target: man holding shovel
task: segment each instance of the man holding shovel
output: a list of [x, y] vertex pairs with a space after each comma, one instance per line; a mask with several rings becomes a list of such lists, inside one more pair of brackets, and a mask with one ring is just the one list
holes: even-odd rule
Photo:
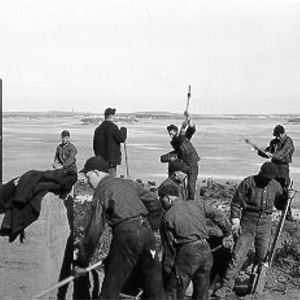
[[[266, 162], [261, 166], [259, 174], [245, 178], [238, 187], [231, 203], [231, 215], [232, 229], [237, 238], [233, 252], [233, 259], [226, 272], [221, 288], [216, 292], [216, 296], [220, 298], [225, 298], [232, 294], [236, 279], [238, 276], [248, 252], [254, 242], [255, 253], [254, 262], [254, 269], [264, 261], [267, 255], [271, 235], [272, 221], [272, 211], [275, 204], [275, 208], [284, 209], [287, 199], [279, 182], [274, 179], [277, 177], [277, 167], [271, 162]], [[289, 189], [288, 196], [291, 200], [294, 196], [294, 191]]]

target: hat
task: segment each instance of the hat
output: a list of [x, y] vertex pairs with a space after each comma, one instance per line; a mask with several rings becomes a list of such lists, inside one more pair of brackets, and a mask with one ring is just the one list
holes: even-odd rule
[[278, 137], [279, 135], [284, 133], [285, 131], [284, 127], [282, 125], [278, 125], [274, 128], [273, 132], [273, 136], [274, 136]]
[[277, 177], [278, 176], [278, 172], [276, 166], [271, 162], [266, 162], [261, 166], [259, 174], [260, 175], [265, 178], [269, 179], [273, 179]]
[[173, 184], [168, 184], [158, 188], [159, 196], [163, 197], [167, 195], [170, 196], [177, 196], [178, 198], [179, 194], [179, 191], [177, 186]]
[[62, 137], [66, 137], [66, 136], [70, 137], [70, 132], [66, 130], [63, 130], [61, 134]]
[[112, 115], [115, 115], [116, 109], [112, 108], [107, 108], [104, 113], [105, 117]]
[[95, 170], [97, 170], [103, 172], [108, 172], [108, 163], [100, 156], [93, 156], [86, 160], [86, 161], [83, 168], [79, 173], [83, 173], [85, 174], [90, 171]]
[[176, 125], [170, 124], [172, 125], [167, 126], [167, 131], [173, 131], [171, 130], [178, 131], [178, 127]]

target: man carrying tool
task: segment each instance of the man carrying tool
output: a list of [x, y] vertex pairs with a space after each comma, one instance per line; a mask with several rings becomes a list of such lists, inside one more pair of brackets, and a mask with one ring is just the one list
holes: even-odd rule
[[125, 143], [127, 136], [127, 129], [124, 127], [118, 128], [114, 121], [116, 110], [117, 109], [107, 108], [104, 113], [105, 120], [96, 128], [94, 132], [93, 143], [93, 149], [95, 156], [100, 156], [105, 159], [109, 166], [109, 171], [110, 176], [116, 177], [117, 173], [117, 165], [121, 165], [121, 143]]
[[184, 294], [191, 280], [193, 283], [193, 294], [192, 298], [202, 300], [209, 299], [210, 275], [210, 271], [213, 263], [211, 249], [207, 242], [208, 234], [206, 224], [206, 218], [212, 219], [221, 229], [224, 234], [223, 246], [232, 246], [231, 224], [223, 212], [208, 205], [200, 201], [178, 201], [178, 189], [173, 185], [165, 185], [159, 190], [159, 195], [163, 208], [166, 212], [162, 221], [161, 229], [164, 248], [163, 265], [163, 275], [166, 297], [166, 299], [184, 299]]
[[[153, 251], [152, 247], [154, 239], [153, 232], [146, 217], [148, 212], [141, 200], [142, 192], [133, 181], [119, 178], [114, 178], [108, 175], [108, 166], [102, 157], [96, 156], [88, 159], [85, 163], [84, 167], [80, 172], [84, 174], [88, 182], [92, 187], [95, 190], [83, 237], [80, 243], [78, 257], [74, 271], [77, 276], [86, 272], [84, 268], [88, 266], [99, 240], [104, 230], [105, 222], [112, 228], [112, 240], [109, 253], [105, 261], [105, 275], [101, 290], [99, 297], [102, 299], [118, 299], [123, 286], [133, 269], [138, 263], [143, 266], [146, 260], [147, 268], [150, 268], [150, 260], [153, 255]], [[144, 283], [144, 287], [143, 299], [162, 299], [162, 289], [159, 285], [153, 286], [152, 282], [162, 280], [156, 272], [148, 273]]]
[[191, 120], [186, 110], [185, 113], [186, 119], [183, 123], [179, 132], [178, 127], [172, 124], [166, 127], [169, 135], [171, 139], [171, 144], [174, 150], [174, 151], [161, 156], [161, 162], [169, 162], [169, 177], [173, 172], [180, 171], [188, 175], [187, 176], [188, 200], [194, 200], [195, 196], [196, 183], [198, 174], [198, 162], [200, 159], [196, 150], [191, 142], [191, 138], [196, 130], [195, 124]]
[[[286, 193], [290, 182], [289, 169], [289, 165], [292, 161], [292, 157], [294, 152], [293, 140], [286, 134], [285, 129], [282, 125], [278, 125], [274, 128], [273, 133], [274, 139], [272, 139], [268, 147], [264, 151], [258, 150], [258, 155], [267, 158], [271, 158], [271, 160], [276, 166], [278, 174], [277, 180], [280, 182], [282, 187]], [[291, 206], [289, 206], [288, 214], [286, 219], [289, 221], [293, 221], [292, 214]]]
[[[238, 187], [231, 203], [231, 218], [233, 234], [237, 236], [236, 244], [233, 250], [233, 258], [227, 270], [220, 289], [216, 292], [216, 296], [220, 298], [225, 298], [233, 293], [235, 282], [249, 251], [254, 242], [255, 253], [253, 270], [264, 261], [267, 255], [271, 235], [272, 223], [272, 213], [274, 205], [280, 209], [284, 208], [287, 198], [277, 180], [273, 180], [277, 177], [277, 170], [275, 165], [271, 162], [266, 162], [261, 166], [259, 174], [245, 178]], [[291, 190], [287, 193], [290, 198], [294, 198], [294, 191]]]

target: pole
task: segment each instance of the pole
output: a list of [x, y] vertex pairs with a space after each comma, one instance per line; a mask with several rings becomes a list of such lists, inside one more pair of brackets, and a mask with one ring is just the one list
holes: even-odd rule
[[[74, 277], [76, 276], [72, 275], [63, 280], [46, 290], [34, 296], [33, 295], [33, 299], [37, 299], [42, 297], [46, 295], [52, 291], [59, 288], [60, 287], [68, 283], [73, 281], [76, 278]], [[85, 269], [86, 273], [87, 273], [94, 269], [98, 267], [102, 264], [103, 261], [101, 260], [96, 263], [92, 265]]]
[[3, 157], [2, 140], [2, 135], [3, 137], [2, 128], [2, 122], [3, 118], [2, 113], [3, 115], [2, 108], [2, 79], [0, 79], [0, 119], [1, 117], [0, 124], [0, 184], [2, 184], [3, 180], [3, 174], [2, 165]]
[[126, 170], [126, 174], [127, 178], [130, 178], [129, 173], [128, 158], [127, 151], [126, 140], [124, 143], [124, 150], [125, 158]]

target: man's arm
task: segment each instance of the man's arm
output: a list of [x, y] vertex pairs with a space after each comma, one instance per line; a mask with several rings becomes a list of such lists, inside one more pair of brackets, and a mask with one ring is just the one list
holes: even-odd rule
[[98, 242], [104, 230], [105, 226], [105, 219], [104, 212], [102, 204], [99, 199], [94, 197], [91, 206], [87, 219], [83, 237], [80, 242], [79, 247], [79, 251], [77, 260], [77, 264], [82, 267], [87, 267], [93, 255]]
[[69, 146], [68, 156], [64, 162], [63, 165], [64, 168], [68, 168], [69, 167], [73, 164], [75, 163], [75, 158], [77, 154], [77, 150], [75, 146], [71, 144]]
[[210, 219], [215, 223], [218, 225], [218, 226], [222, 231], [225, 237], [231, 234], [231, 223], [227, 217], [224, 212], [223, 212], [219, 209], [213, 207], [208, 204], [204, 203], [203, 205], [205, 217]]
[[124, 143], [126, 141], [127, 137], [127, 129], [126, 127], [122, 127], [119, 129], [117, 125], [114, 124], [113, 132], [113, 136], [116, 141], [116, 142], [120, 143]]
[[190, 119], [184, 121], [180, 130], [180, 134], [185, 136], [186, 138], [191, 139], [191, 138], [196, 131], [196, 127], [194, 123], [191, 119]]
[[285, 142], [282, 148], [281, 149], [276, 151], [273, 155], [273, 159], [279, 161], [283, 160], [285, 157], [294, 151], [294, 146], [292, 141], [289, 137]]

